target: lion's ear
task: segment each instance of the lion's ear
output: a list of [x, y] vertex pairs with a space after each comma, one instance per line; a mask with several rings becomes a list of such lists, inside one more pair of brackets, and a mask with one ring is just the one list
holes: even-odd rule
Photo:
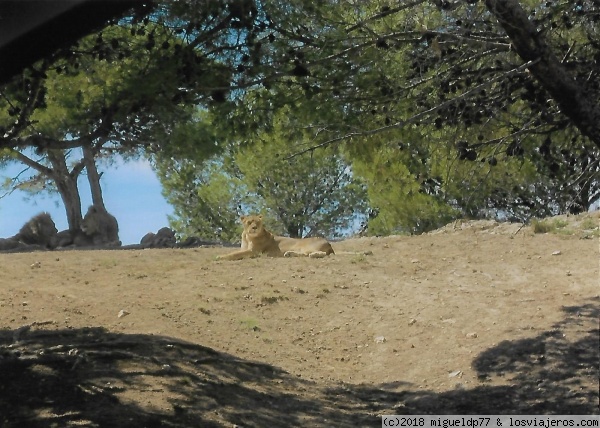
[[258, 217], [261, 221], [263, 219], [263, 215], [258, 215]]
[[240, 219], [243, 223], [247, 217], [248, 216], [242, 215], [240, 218]]

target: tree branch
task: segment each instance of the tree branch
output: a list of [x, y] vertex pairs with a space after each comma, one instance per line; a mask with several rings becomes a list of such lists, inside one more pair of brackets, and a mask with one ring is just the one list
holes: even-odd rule
[[519, 73], [535, 64], [539, 60], [532, 60], [514, 69], [493, 78], [465, 92], [459, 96], [444, 102], [430, 109], [423, 111], [404, 120], [382, 127], [371, 130], [352, 132], [326, 141], [295, 153], [285, 158], [286, 160], [328, 145], [356, 137], [362, 137], [376, 135], [397, 128], [401, 128], [417, 121], [451, 105], [480, 91], [484, 88], [501, 79], [509, 77]]
[[567, 116], [580, 131], [584, 135], [588, 137], [596, 146], [600, 147], [600, 108], [595, 97], [591, 96], [584, 87], [575, 80], [567, 71], [562, 63], [555, 55], [547, 44], [542, 32], [538, 32], [517, 0], [486, 0], [485, 4], [490, 12], [494, 15], [511, 40], [516, 51], [523, 60], [529, 62], [536, 61], [528, 69], [558, 104], [563, 114]]
[[24, 155], [20, 152], [16, 150], [10, 149], [11, 153], [15, 156], [18, 161], [34, 169], [43, 175], [50, 176], [53, 171], [49, 168], [43, 165]]
[[378, 13], [357, 23], [350, 27], [345, 30], [348, 33], [360, 28], [367, 23], [371, 21], [377, 20], [382, 18], [419, 5], [426, 2], [426, 0], [417, 0], [408, 3], [402, 4], [394, 8], [385, 9]]

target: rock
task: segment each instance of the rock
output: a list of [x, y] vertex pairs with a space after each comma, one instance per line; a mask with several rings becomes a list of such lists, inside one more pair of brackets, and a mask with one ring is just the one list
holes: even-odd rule
[[469, 332], [471, 333], [467, 333], [466, 336], [468, 338], [477, 338], [478, 336], [478, 334], [474, 332]]
[[131, 313], [125, 310], [120, 310], [118, 314], [118, 318], [122, 318], [130, 314]]
[[408, 325], [412, 325], [416, 323], [417, 321], [416, 319], [412, 318], [411, 318], [408, 323]]
[[382, 343], [386, 342], [386, 338], [383, 336], [377, 336], [377, 338], [376, 336], [374, 340], [375, 342], [376, 343]]
[[150, 232], [145, 235], [140, 241], [140, 245], [145, 248], [174, 248], [176, 245], [176, 241], [175, 232], [167, 227], [163, 227], [155, 233]]
[[457, 370], [450, 373], [449, 373], [448, 377], [462, 377], [462, 373], [464, 373], [460, 370]]
[[559, 250], [555, 250], [557, 251], [552, 252], [553, 257], [554, 256], [561, 255], [561, 251]]

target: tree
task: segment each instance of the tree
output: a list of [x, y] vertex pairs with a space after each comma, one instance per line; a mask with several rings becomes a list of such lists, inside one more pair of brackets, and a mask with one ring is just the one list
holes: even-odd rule
[[[116, 153], [126, 156], [133, 156], [156, 147], [163, 136], [170, 133], [174, 123], [190, 119], [195, 103], [221, 102], [223, 89], [229, 86], [229, 73], [226, 67], [198, 52], [205, 41], [199, 24], [184, 30], [174, 25], [167, 9], [160, 9], [152, 19], [122, 21], [84, 39], [27, 70], [3, 88], [0, 100], [0, 147], [4, 147], [6, 159], [20, 161], [36, 171], [32, 181], [56, 187], [65, 205], [70, 230], [78, 229], [81, 222], [81, 210], [76, 178], [86, 169], [95, 206], [104, 207], [95, 159], [99, 157], [108, 158]], [[73, 149], [81, 147], [81, 159], [73, 160]], [[28, 156], [30, 147], [34, 148], [36, 160]], [[213, 28], [201, 26], [211, 36]]]
[[176, 229], [188, 234], [200, 234], [207, 237], [218, 237], [230, 240], [239, 238], [239, 215], [253, 211], [263, 213], [269, 226], [276, 232], [295, 237], [319, 235], [338, 236], [348, 232], [357, 218], [366, 211], [364, 186], [353, 175], [351, 169], [338, 149], [333, 147], [290, 158], [295, 152], [297, 145], [306, 144], [308, 132], [303, 125], [293, 119], [289, 108], [284, 108], [274, 113], [272, 125], [240, 144], [235, 140], [226, 145], [217, 157], [206, 157], [204, 152], [194, 159], [189, 150], [177, 159], [158, 154], [158, 169], [167, 199], [175, 208], [175, 215], [170, 222]]
[[[486, 7], [495, 17], [510, 39], [516, 51], [523, 61], [531, 62], [527, 68], [543, 88], [555, 101], [563, 114], [567, 116], [574, 125], [600, 149], [600, 129], [598, 125], [600, 118], [600, 105], [589, 96], [588, 89], [598, 90], [598, 81], [586, 83], [580, 70], [574, 75], [568, 70], [573, 66], [565, 62], [573, 53], [577, 39], [572, 40], [572, 44], [567, 45], [565, 54], [561, 62], [542, 33], [530, 19], [517, 0], [486, 0]], [[558, 22], [552, 19], [557, 12], [563, 11], [561, 20], [566, 30], [579, 23], [582, 36], [586, 36], [593, 47], [598, 49], [597, 31], [589, 25], [597, 21], [599, 12], [593, 2], [578, 1], [572, 4], [567, 3], [555, 5], [547, 4], [550, 13], [543, 17], [544, 7], [534, 11], [542, 15], [543, 23], [558, 27]], [[582, 54], [578, 48], [577, 57], [581, 58]], [[571, 37], [562, 37], [566, 42]]]
[[[427, 198], [450, 207], [450, 212], [479, 215], [489, 209], [499, 213], [513, 211], [521, 220], [547, 212], [579, 212], [600, 199], [599, 169], [600, 149], [597, 100], [600, 84], [597, 62], [600, 41], [596, 23], [600, 14], [593, 0], [539, 2], [532, 0], [412, 0], [391, 5], [386, 1], [341, 3], [298, 0], [265, 2], [248, 0], [240, 2], [165, 2], [144, 20], [127, 22], [139, 49], [131, 48], [125, 37], [101, 36], [89, 51], [99, 58], [122, 58], [130, 65], [140, 64], [107, 99], [119, 102], [100, 104], [106, 114], [93, 128], [120, 148], [136, 146], [143, 140], [148, 149], [165, 150], [167, 144], [159, 138], [144, 138], [153, 121], [138, 120], [145, 113], [171, 111], [173, 106], [200, 104], [213, 111], [215, 124], [234, 128], [240, 141], [271, 126], [273, 110], [307, 100], [319, 109], [300, 118], [311, 129], [311, 145], [297, 148], [297, 153], [342, 142], [370, 146], [371, 138], [400, 130], [415, 136], [411, 152], [431, 156], [423, 165], [390, 153], [390, 159], [405, 159], [407, 171]], [[77, 135], [69, 141], [22, 134], [29, 126], [31, 113], [46, 100], [44, 78], [47, 68], [42, 63], [16, 85], [22, 90], [14, 103], [4, 106], [13, 119], [5, 121], [0, 147], [28, 145], [41, 149], [80, 146], [85, 141]], [[521, 169], [514, 179], [498, 179], [493, 186], [469, 186], [477, 194], [460, 196], [460, 180], [470, 168], [470, 177], [502, 176], [499, 164], [505, 164], [505, 173]], [[70, 48], [61, 58], [69, 70], [79, 63], [82, 53]], [[456, 174], [438, 175], [438, 165], [460, 165]], [[373, 144], [374, 150], [389, 150], [395, 143]], [[366, 149], [353, 155], [368, 157]]]
[[233, 161], [239, 170], [240, 177], [245, 183], [250, 192], [258, 197], [257, 208], [282, 225], [284, 233], [291, 237], [311, 236], [318, 234], [329, 236], [339, 236], [348, 231], [357, 216], [363, 216], [366, 209], [364, 185], [353, 175], [351, 168], [344, 158], [339, 148], [333, 147], [315, 151], [310, 151], [302, 155], [291, 157], [299, 146], [306, 145], [310, 140], [311, 133], [306, 130], [298, 109], [293, 116], [290, 107], [285, 107], [274, 115], [272, 129], [258, 133], [256, 140], [238, 150]]
[[205, 112], [198, 112], [193, 121], [179, 123], [169, 137], [168, 149], [153, 154], [153, 162], [163, 187], [163, 194], [175, 211], [169, 219], [171, 227], [176, 230], [180, 238], [200, 236], [205, 238], [229, 241], [238, 240], [241, 232], [238, 227], [243, 191], [242, 184], [224, 172], [224, 146], [211, 124], [211, 116]]
[[[250, 121], [272, 103], [276, 105], [289, 100], [290, 87], [298, 87], [317, 105], [336, 105], [339, 116], [328, 123], [315, 121], [314, 145], [298, 151], [344, 142], [366, 146], [355, 155], [367, 157], [368, 146], [380, 151], [381, 144], [372, 144], [374, 136], [383, 135], [392, 140], [385, 150], [395, 147], [394, 131], [420, 135], [413, 144], [413, 150], [435, 157], [437, 163], [463, 165], [458, 169], [480, 179], [513, 174], [489, 186], [469, 186], [477, 194], [458, 196], [451, 189], [459, 189], [460, 183], [440, 182], [433, 160], [406, 165], [415, 185], [425, 192], [429, 183], [442, 183], [436, 199], [463, 214], [478, 215], [485, 213], [525, 220], [533, 216], [586, 210], [600, 199], [599, 167], [600, 152], [596, 135], [598, 125], [596, 101], [600, 85], [596, 59], [599, 51], [597, 25], [599, 13], [593, 2], [521, 2], [530, 12], [526, 12], [518, 1], [416, 1], [391, 6], [386, 2], [356, 3], [337, 8], [332, 4], [321, 7], [294, 1], [288, 10], [293, 17], [278, 23], [273, 48], [284, 39], [288, 47], [280, 56], [297, 65], [295, 77], [281, 77], [288, 87], [270, 85], [270, 96], [261, 110], [251, 106], [253, 114], [240, 113], [241, 122]], [[460, 179], [461, 174], [444, 174], [444, 180]], [[443, 153], [448, 153], [445, 161], [438, 158]]]

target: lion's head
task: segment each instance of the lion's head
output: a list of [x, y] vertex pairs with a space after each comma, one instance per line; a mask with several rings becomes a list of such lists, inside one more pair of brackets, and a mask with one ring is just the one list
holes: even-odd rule
[[264, 234], [264, 227], [262, 219], [262, 215], [249, 215], [247, 216], [241, 216], [241, 220], [243, 225], [244, 232], [251, 238], [260, 236]]
[[58, 232], [54, 222], [49, 214], [44, 212], [37, 215], [27, 222], [20, 230], [18, 236], [20, 241], [26, 244], [33, 245], [51, 246], [53, 239]]

